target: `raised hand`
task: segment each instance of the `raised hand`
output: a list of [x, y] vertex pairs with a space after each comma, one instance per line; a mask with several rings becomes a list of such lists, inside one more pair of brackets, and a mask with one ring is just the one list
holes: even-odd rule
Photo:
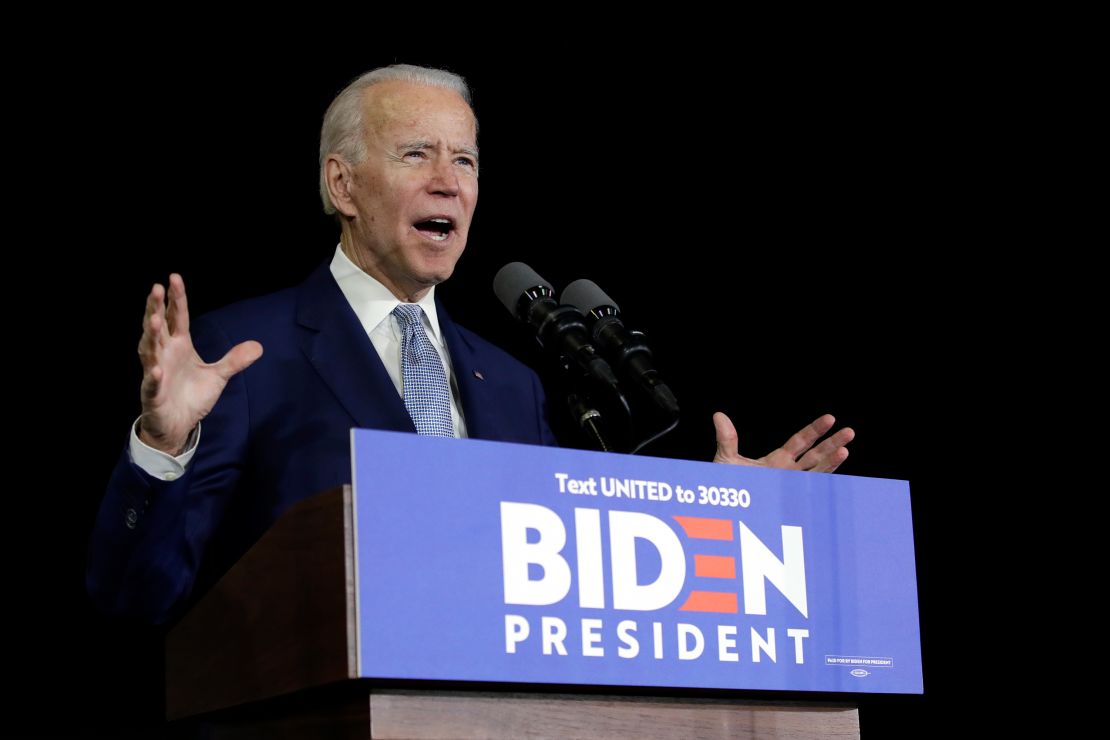
[[833, 427], [836, 418], [827, 414], [820, 417], [790, 437], [785, 444], [763, 457], [756, 459], [741, 456], [738, 452], [737, 434], [734, 425], [725, 414], [718, 412], [713, 417], [717, 440], [717, 449], [713, 462], [819, 472], [832, 472], [847, 459], [849, 452], [846, 446], [856, 436], [852, 428], [843, 428], [815, 446], [813, 445]]
[[142, 414], [140, 421], [139, 437], [145, 444], [173, 455], [183, 452], [190, 433], [212, 409], [230, 378], [250, 365], [262, 355], [262, 345], [255, 341], [246, 341], [232, 348], [216, 363], [206, 364], [195, 351], [189, 329], [189, 317], [184, 282], [179, 274], [171, 274], [168, 293], [159, 283], [154, 285], [147, 299], [138, 351], [144, 370], [141, 388]]

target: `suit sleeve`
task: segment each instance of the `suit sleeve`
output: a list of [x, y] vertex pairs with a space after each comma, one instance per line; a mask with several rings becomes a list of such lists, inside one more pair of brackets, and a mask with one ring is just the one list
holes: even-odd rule
[[[86, 580], [88, 591], [99, 608], [109, 614], [132, 617], [158, 623], [168, 621], [190, 594], [205, 547], [235, 491], [245, 463], [250, 417], [246, 381], [242, 373], [231, 380], [210, 414], [204, 420], [204, 436], [193, 460], [182, 477], [174, 481], [162, 481], [148, 475], [132, 462], [125, 447], [112, 473], [91, 534]], [[193, 338], [199, 354], [207, 361], [221, 357], [231, 346], [223, 332], [202, 317], [193, 323]]]

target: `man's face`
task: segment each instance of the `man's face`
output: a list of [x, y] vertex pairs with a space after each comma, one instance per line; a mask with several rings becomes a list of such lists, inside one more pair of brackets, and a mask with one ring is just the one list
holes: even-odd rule
[[449, 278], [464, 249], [478, 194], [476, 128], [473, 112], [458, 93], [446, 89], [396, 81], [377, 84], [365, 90], [363, 104], [367, 158], [353, 169], [350, 193], [356, 216], [351, 225], [351, 236], [358, 263], [399, 297], [416, 298], [430, 287]]

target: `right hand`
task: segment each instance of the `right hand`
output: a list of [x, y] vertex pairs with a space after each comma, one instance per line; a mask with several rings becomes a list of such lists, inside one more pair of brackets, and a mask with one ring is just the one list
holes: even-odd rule
[[138, 349], [144, 372], [141, 388], [142, 414], [140, 421], [139, 438], [147, 445], [175, 456], [183, 452], [190, 433], [212, 409], [230, 378], [250, 365], [262, 355], [262, 345], [256, 341], [246, 341], [232, 348], [217, 363], [207, 364], [196, 354], [189, 331], [189, 319], [185, 289], [181, 275], [171, 274], [169, 282], [168, 300], [163, 285], [155, 284], [148, 297], [143, 322], [143, 332]]

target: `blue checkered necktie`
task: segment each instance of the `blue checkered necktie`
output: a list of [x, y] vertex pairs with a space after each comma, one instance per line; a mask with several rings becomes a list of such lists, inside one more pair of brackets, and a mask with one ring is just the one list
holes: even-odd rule
[[450, 391], [441, 358], [433, 346], [423, 327], [423, 309], [417, 304], [398, 304], [392, 313], [398, 320], [402, 333], [401, 347], [403, 391], [403, 401], [420, 435], [455, 437], [451, 412]]

